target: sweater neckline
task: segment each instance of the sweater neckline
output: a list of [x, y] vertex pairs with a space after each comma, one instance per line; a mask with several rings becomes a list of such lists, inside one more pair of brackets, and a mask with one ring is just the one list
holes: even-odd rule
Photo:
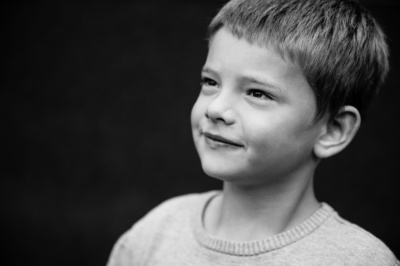
[[284, 247], [298, 241], [310, 234], [323, 224], [335, 211], [326, 203], [321, 203], [321, 207], [317, 210], [307, 219], [296, 226], [276, 235], [263, 239], [251, 241], [233, 241], [217, 238], [205, 230], [203, 223], [203, 214], [209, 203], [217, 196], [222, 193], [219, 191], [214, 191], [206, 194], [196, 212], [195, 213], [193, 222], [195, 236], [200, 245], [204, 246], [206, 248], [218, 252], [238, 256], [254, 256]]

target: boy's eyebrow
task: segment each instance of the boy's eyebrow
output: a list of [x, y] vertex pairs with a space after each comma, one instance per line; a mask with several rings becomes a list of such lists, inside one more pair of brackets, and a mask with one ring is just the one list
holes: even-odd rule
[[276, 90], [280, 92], [281, 92], [285, 91], [279, 86], [278, 85], [264, 79], [260, 77], [248, 75], [242, 77], [242, 80], [246, 82], [253, 83], [260, 85], [265, 86], [274, 90]]
[[209, 73], [215, 75], [217, 74], [217, 72], [208, 67], [203, 67], [201, 72], [204, 73]]
[[[284, 92], [284, 90], [279, 86], [278, 85], [264, 79], [263, 78], [251, 75], [247, 75], [240, 77], [241, 82], [245, 82], [252, 83], [267, 87], [280, 92]], [[214, 75], [218, 75], [217, 71], [215, 71], [212, 69], [208, 67], [204, 67], [202, 70], [202, 73], [208, 73]]]

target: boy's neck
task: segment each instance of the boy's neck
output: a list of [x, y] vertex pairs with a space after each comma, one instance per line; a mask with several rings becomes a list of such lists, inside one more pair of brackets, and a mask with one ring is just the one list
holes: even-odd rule
[[241, 241], [247, 241], [263, 239], [270, 236], [278, 234], [297, 225], [306, 219], [321, 206], [316, 199], [313, 191], [312, 178], [306, 182], [302, 182], [295, 183], [288, 187], [281, 188], [245, 187], [229, 183], [224, 183], [223, 192], [221, 196], [214, 199], [209, 205], [206, 210], [204, 218], [204, 224], [207, 231], [216, 236], [223, 239]]

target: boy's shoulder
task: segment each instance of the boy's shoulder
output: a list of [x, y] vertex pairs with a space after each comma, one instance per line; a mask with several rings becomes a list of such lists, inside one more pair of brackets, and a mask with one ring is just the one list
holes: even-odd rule
[[189, 194], [171, 198], [163, 202], [151, 210], [120, 237], [114, 246], [112, 253], [109, 259], [108, 265], [128, 265], [137, 264], [141, 265], [148, 259], [154, 256], [154, 252], [160, 247], [164, 240], [168, 240], [174, 242], [182, 238], [182, 235], [189, 235], [190, 225], [189, 220], [194, 211], [198, 211], [201, 206], [214, 192], [205, 192], [207, 193]]
[[180, 212], [191, 211], [197, 207], [201, 207], [201, 204], [208, 200], [213, 195], [219, 192], [215, 191], [210, 191], [208, 192], [198, 193], [194, 193], [176, 196], [168, 199], [162, 202], [147, 213], [141, 220], [146, 220], [159, 219], [163, 217], [165, 218], [171, 216], [171, 212], [175, 212], [179, 211]]
[[198, 193], [194, 193], [172, 197], [164, 201], [152, 209], [147, 214], [134, 224], [130, 231], [143, 232], [148, 231], [145, 229], [151, 229], [154, 233], [154, 228], [158, 228], [158, 230], [165, 227], [169, 224], [178, 222], [182, 224], [184, 219], [190, 219], [190, 218], [194, 211], [198, 211], [208, 198], [212, 197], [212, 195], [218, 193], [215, 191], [208, 191], [210, 192]]
[[315, 242], [311, 241], [315, 246], [314, 248], [320, 252], [325, 254], [332, 254], [336, 253], [334, 257], [342, 258], [346, 258], [347, 263], [363, 261], [367, 258], [369, 263], [365, 265], [399, 265], [395, 256], [391, 250], [379, 239], [369, 232], [357, 225], [350, 222], [339, 216], [337, 212], [333, 211], [331, 218], [326, 221], [323, 225], [310, 236], [312, 238], [316, 238]]

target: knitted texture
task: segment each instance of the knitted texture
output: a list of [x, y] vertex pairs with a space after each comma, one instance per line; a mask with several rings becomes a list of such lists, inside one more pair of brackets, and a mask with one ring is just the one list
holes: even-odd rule
[[398, 266], [400, 264], [394, 255], [385, 244], [371, 234], [359, 227], [343, 219], [327, 203], [322, 203], [320, 208], [306, 220], [291, 229], [271, 237], [255, 241], [244, 242], [223, 240], [210, 235], [204, 228], [202, 222], [203, 212], [210, 200], [221, 192], [212, 192], [182, 196], [171, 199], [163, 203], [151, 211], [124, 234], [120, 238], [115, 245], [108, 262], [108, 266], [124, 266], [133, 265], [138, 266], [153, 265], [175, 266], [184, 265], [198, 266], [251, 265], [308, 265], [363, 265]]

